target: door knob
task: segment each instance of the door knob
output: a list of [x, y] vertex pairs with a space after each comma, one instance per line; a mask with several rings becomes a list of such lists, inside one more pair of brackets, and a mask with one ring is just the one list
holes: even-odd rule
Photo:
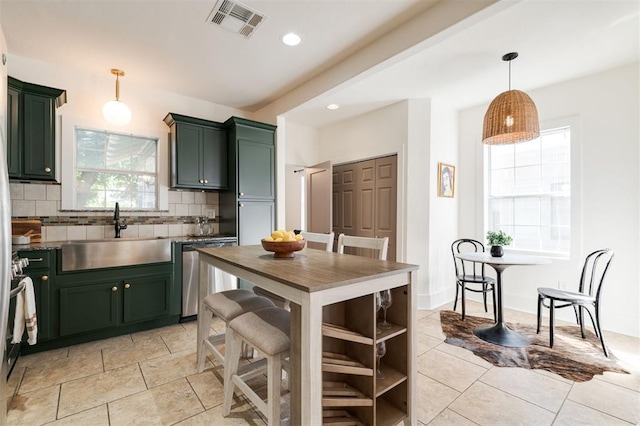
[[239, 194], [240, 197], [244, 196], [244, 194], [245, 193], [241, 192]]
[[49, 167], [45, 167], [44, 170], [46, 173], [50, 173], [51, 172], [51, 168]]
[[125, 289], [129, 289], [130, 288], [130, 284], [129, 283], [125, 283], [124, 287]]
[[41, 277], [41, 281], [46, 281], [50, 278], [46, 275], [44, 275]]
[[117, 286], [113, 286], [111, 290], [114, 292], [115, 292], [119, 289], [118, 288]]
[[204, 182], [204, 184], [207, 184], [208, 182], [209, 181], [205, 179]]
[[239, 207], [243, 207], [245, 205], [243, 203], [239, 203]]

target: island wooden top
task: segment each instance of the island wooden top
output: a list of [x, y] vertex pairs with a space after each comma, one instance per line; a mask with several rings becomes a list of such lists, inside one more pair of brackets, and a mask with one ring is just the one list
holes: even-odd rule
[[309, 293], [356, 283], [376, 278], [382, 278], [400, 273], [413, 271], [419, 269], [416, 265], [373, 259], [359, 256], [329, 252], [313, 249], [306, 249], [297, 252], [294, 259], [274, 259], [273, 253], [265, 251], [260, 244], [252, 246], [232, 246], [201, 248], [197, 249], [200, 253], [226, 262], [237, 267]]

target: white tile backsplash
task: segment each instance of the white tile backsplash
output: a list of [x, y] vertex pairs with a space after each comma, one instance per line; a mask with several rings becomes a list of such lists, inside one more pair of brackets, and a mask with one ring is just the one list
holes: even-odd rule
[[36, 212], [35, 201], [29, 200], [12, 200], [12, 216], [35, 216]]
[[35, 209], [36, 207], [35, 214], [37, 216], [58, 216], [59, 207], [59, 202], [54, 200], [52, 201], [43, 200], [41, 201], [35, 201]]
[[46, 185], [34, 185], [28, 184], [24, 186], [24, 200], [46, 200], [47, 198]]
[[[10, 194], [12, 202], [12, 216], [16, 217], [43, 218], [42, 241], [55, 241], [112, 238], [116, 235], [112, 225], [104, 225], [105, 220], [109, 223], [112, 218], [112, 213], [103, 211], [95, 212], [79, 212], [60, 211], [61, 201], [61, 185], [21, 183], [10, 183]], [[214, 209], [219, 212], [219, 193], [184, 191], [172, 191], [168, 192], [168, 211], [136, 212], [121, 211], [121, 216], [131, 221], [144, 222], [144, 218], [151, 217], [149, 224], [129, 224], [128, 229], [122, 231], [121, 236], [128, 237], [180, 236], [194, 233], [194, 225], [184, 221], [189, 221], [189, 217], [202, 216], [206, 211]], [[91, 223], [84, 225], [77, 225], [76, 217], [88, 217]], [[215, 223], [211, 232], [218, 232], [219, 227]]]

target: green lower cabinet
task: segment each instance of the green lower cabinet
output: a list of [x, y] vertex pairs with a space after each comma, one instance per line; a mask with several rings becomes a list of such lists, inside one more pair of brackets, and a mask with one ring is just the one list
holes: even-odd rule
[[148, 320], [170, 314], [170, 292], [171, 276], [167, 275], [143, 278], [139, 278], [128, 280], [124, 283], [123, 299], [123, 319], [125, 323]]
[[122, 292], [122, 284], [110, 281], [101, 283], [64, 288], [60, 288], [60, 336], [66, 336], [88, 331], [117, 326], [119, 324], [118, 317], [118, 308], [121, 304], [119, 296]]
[[171, 310], [173, 277], [171, 272], [173, 265], [159, 267], [152, 273], [153, 267], [143, 267], [139, 270], [103, 270], [100, 274], [104, 276], [100, 279], [95, 271], [73, 275], [73, 280], [58, 279], [62, 282], [58, 286], [59, 326], [60, 338], [88, 332], [112, 329], [117, 336], [119, 328], [146, 322], [171, 317]]

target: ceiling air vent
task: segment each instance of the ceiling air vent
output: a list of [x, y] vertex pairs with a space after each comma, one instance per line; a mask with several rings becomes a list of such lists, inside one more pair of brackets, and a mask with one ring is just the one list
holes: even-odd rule
[[261, 23], [266, 19], [265, 15], [252, 9], [247, 6], [235, 1], [227, 0], [219, 0], [210, 14], [207, 20], [211, 23], [215, 24], [246, 38], [250, 38]]

